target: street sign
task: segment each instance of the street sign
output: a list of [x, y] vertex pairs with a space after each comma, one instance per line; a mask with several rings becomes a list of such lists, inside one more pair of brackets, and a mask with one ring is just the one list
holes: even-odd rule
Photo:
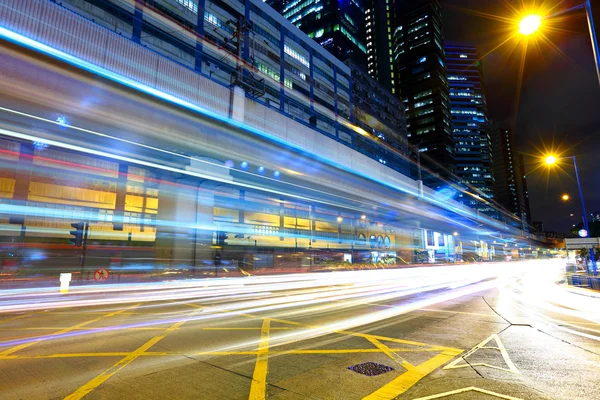
[[97, 281], [103, 281], [107, 279], [108, 279], [109, 273], [107, 269], [103, 268], [96, 270], [94, 274], [94, 279]]

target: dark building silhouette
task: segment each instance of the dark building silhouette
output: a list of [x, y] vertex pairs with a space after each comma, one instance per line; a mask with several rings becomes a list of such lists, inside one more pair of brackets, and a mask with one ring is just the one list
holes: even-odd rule
[[492, 140], [492, 151], [494, 160], [493, 167], [493, 171], [495, 179], [495, 200], [502, 206], [520, 219], [521, 228], [527, 229], [531, 222], [529, 198], [527, 190], [526, 177], [524, 169], [523, 156], [519, 154], [515, 142], [513, 131], [509, 127], [490, 122], [488, 130]]
[[358, 66], [346, 60], [346, 64], [350, 67], [352, 79], [352, 114], [354, 123], [374, 136], [389, 147], [390, 151], [400, 152], [405, 158], [391, 157], [380, 149], [375, 147], [371, 150], [367, 150], [374, 144], [372, 139], [359, 135], [355, 138], [357, 147], [377, 154], [380, 162], [385, 164], [396, 163], [394, 167], [408, 175], [410, 171], [409, 153], [407, 137], [407, 129], [403, 103], [388, 90], [372, 78]]

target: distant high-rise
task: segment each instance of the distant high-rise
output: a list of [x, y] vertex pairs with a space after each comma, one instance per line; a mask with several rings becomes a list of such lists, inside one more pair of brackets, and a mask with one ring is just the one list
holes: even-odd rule
[[436, 162], [430, 162], [425, 157], [423, 164], [444, 178], [451, 178], [455, 163], [454, 154], [454, 144], [452, 136], [450, 107], [443, 41], [441, 8], [439, 0], [397, 0], [394, 8], [393, 47], [392, 54], [394, 65], [395, 93], [401, 97], [406, 105], [406, 110], [409, 141]]
[[365, 23], [365, 14], [363, 0], [342, 1], [322, 0], [265, 0], [268, 4], [310, 37], [316, 41], [337, 58], [342, 61], [350, 60], [362, 68], [366, 68]]
[[395, 95], [397, 88], [395, 87], [397, 79], [393, 65], [393, 41], [392, 32], [395, 26], [394, 14], [395, 6], [395, 0], [366, 0], [365, 7], [365, 21], [366, 37], [367, 59], [367, 73]]
[[529, 226], [531, 223], [531, 214], [529, 196], [527, 182], [527, 178], [523, 154], [518, 154], [518, 170], [519, 174], [518, 178], [521, 182], [523, 193], [523, 208], [521, 212], [521, 218], [524, 225], [527, 223]]
[[483, 82], [482, 70], [477, 50], [473, 45], [454, 43], [446, 43], [445, 47], [452, 120], [453, 135], [455, 147], [456, 173], [462, 182], [480, 190], [485, 198], [490, 199], [494, 197], [494, 181], [492, 167], [491, 140], [487, 130], [487, 106]]
[[495, 179], [495, 198], [497, 202], [521, 220], [520, 227], [527, 227], [531, 222], [529, 199], [526, 182], [526, 177], [524, 169], [523, 156], [519, 154], [515, 143], [513, 131], [507, 127], [499, 125], [495, 123], [490, 123], [488, 130], [492, 140], [492, 149], [494, 160], [493, 167], [493, 171]]

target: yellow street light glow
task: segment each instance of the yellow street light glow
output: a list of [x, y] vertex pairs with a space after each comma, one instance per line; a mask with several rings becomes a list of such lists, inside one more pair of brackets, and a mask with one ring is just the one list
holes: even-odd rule
[[556, 163], [557, 161], [557, 157], [553, 155], [550, 155], [545, 158], [545, 163], [548, 165], [552, 165]]
[[534, 14], [525, 16], [520, 22], [519, 25], [519, 33], [524, 34], [522, 35], [528, 36], [538, 31], [541, 26], [542, 22], [541, 16]]
[[564, 201], [568, 201], [570, 198], [571, 197], [567, 194], [563, 194], [561, 197], [562, 200]]

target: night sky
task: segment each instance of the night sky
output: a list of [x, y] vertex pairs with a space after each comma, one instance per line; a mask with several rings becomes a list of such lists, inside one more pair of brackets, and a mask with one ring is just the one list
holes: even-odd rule
[[[544, 32], [552, 46], [537, 39], [537, 45], [529, 45], [527, 53], [522, 85], [518, 91], [518, 73], [522, 55], [522, 44], [515, 38], [484, 58], [483, 62], [485, 87], [490, 117], [500, 121], [514, 122], [517, 144], [525, 157], [533, 221], [542, 220], [546, 230], [566, 231], [575, 223], [581, 222], [581, 206], [572, 162], [566, 159], [559, 170], [551, 173], [546, 167], [539, 168], [538, 156], [545, 149], [554, 148], [565, 156], [576, 155], [588, 214], [600, 210], [600, 97], [600, 88], [595, 72], [594, 61], [584, 11], [580, 10], [565, 15]], [[441, 0], [444, 11], [445, 41], [473, 42], [483, 56], [509, 37], [510, 24], [474, 14], [478, 12], [511, 18], [515, 13], [509, 4], [518, 5], [522, 1], [494, 0]], [[566, 9], [584, 0], [546, 0], [545, 4], [558, 4], [556, 10]], [[560, 200], [561, 193], [569, 193], [572, 199], [566, 203]]]

